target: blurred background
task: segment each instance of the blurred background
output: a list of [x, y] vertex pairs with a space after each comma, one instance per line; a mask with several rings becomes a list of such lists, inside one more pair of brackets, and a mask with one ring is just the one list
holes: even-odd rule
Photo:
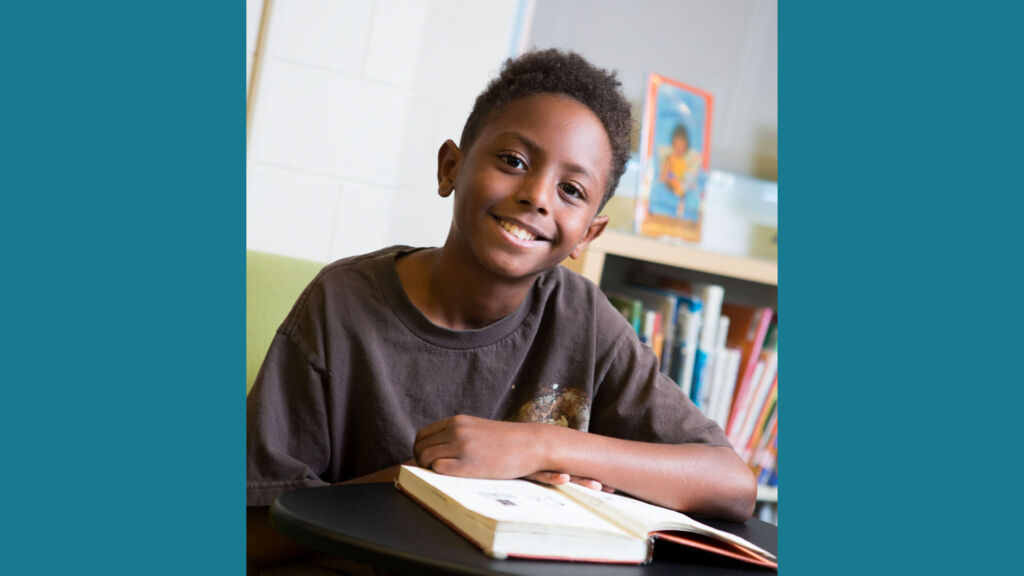
[[[777, 0], [487, 0], [247, 0], [247, 249], [324, 262], [396, 244], [435, 246], [443, 244], [450, 220], [451, 200], [436, 195], [436, 152], [445, 139], [457, 140], [475, 97], [508, 58], [532, 48], [557, 47], [578, 51], [598, 66], [616, 70], [634, 110], [638, 138], [646, 74], [656, 72], [709, 92], [714, 96], [707, 215], [702, 246], [717, 252], [750, 254], [749, 221], [776, 226], [778, 135], [777, 102]], [[632, 161], [608, 210], [617, 228], [629, 229], [638, 170]]]

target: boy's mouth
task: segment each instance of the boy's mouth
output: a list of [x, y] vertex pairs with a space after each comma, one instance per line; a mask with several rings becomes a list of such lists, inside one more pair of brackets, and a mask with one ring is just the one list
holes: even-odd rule
[[506, 230], [509, 234], [522, 241], [529, 242], [546, 239], [537, 234], [511, 221], [495, 216], [496, 220], [501, 227]]

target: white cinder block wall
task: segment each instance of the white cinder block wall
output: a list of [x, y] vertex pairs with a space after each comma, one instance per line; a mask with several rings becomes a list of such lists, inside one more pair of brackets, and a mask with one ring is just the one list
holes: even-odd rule
[[261, 10], [267, 20], [257, 59], [247, 151], [247, 249], [325, 262], [395, 244], [434, 246], [444, 243], [450, 220], [451, 200], [436, 195], [436, 152], [446, 138], [457, 140], [476, 95], [508, 57], [518, 52], [527, 34], [531, 0], [247, 0], [247, 49], [251, 63]]

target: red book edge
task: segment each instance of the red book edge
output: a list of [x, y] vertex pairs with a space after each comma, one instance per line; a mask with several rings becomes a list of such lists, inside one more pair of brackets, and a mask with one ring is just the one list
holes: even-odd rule
[[674, 531], [659, 531], [651, 534], [656, 538], [668, 540], [675, 543], [704, 550], [713, 553], [753, 564], [777, 569], [777, 562], [731, 543], [721, 541], [693, 533]]

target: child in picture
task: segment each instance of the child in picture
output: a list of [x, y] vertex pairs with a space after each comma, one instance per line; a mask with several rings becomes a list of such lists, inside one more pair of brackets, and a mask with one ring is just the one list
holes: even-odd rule
[[616, 490], [680, 511], [742, 521], [752, 516], [756, 491], [755, 478], [714, 422], [706, 418], [660, 369], [654, 355], [595, 285], [558, 264], [578, 256], [606, 227], [609, 218], [597, 215], [614, 192], [629, 155], [631, 114], [616, 77], [571, 52], [544, 49], [509, 60], [476, 101], [457, 143], [448, 139], [438, 149], [437, 194], [454, 202], [450, 231], [441, 248], [392, 247], [328, 264], [305, 290], [277, 332], [247, 402], [247, 456], [248, 552], [251, 566], [272, 563], [300, 550], [269, 528], [266, 508], [284, 491], [338, 482], [392, 482], [401, 463], [414, 463], [443, 474], [489, 478], [526, 478], [553, 484], [574, 481], [597, 489]]
[[661, 180], [678, 198], [676, 213], [677, 218], [684, 218], [686, 194], [687, 190], [693, 187], [701, 159], [700, 154], [689, 147], [689, 134], [684, 124], [678, 124], [673, 131], [671, 139], [671, 147], [662, 164]]

